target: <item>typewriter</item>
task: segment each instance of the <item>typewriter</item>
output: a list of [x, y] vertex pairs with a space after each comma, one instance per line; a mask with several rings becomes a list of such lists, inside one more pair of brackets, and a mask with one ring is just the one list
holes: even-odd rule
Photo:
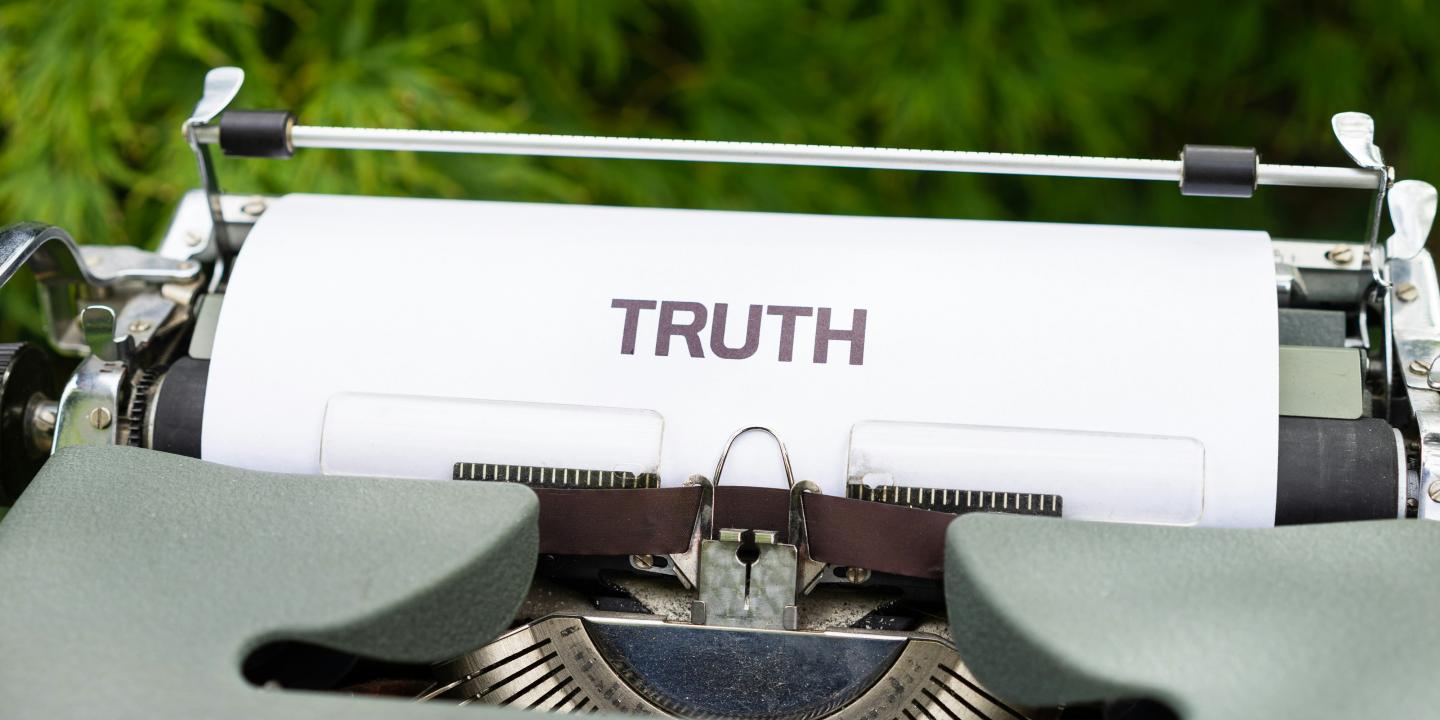
[[[9, 717], [394, 717], [536, 712], [775, 720], [1423, 715], [1440, 700], [1428, 676], [1440, 656], [1433, 605], [1440, 597], [1440, 455], [1440, 286], [1425, 244], [1437, 210], [1434, 186], [1395, 176], [1364, 113], [1334, 115], [1337, 167], [1267, 165], [1253, 148], [1188, 145], [1175, 160], [308, 126], [286, 111], [232, 109], [244, 72], [214, 68], [184, 132], [200, 175], [155, 251], [94, 244], [38, 221], [0, 229], [0, 284], [25, 271], [38, 279], [49, 341], [0, 344], [0, 530], [0, 701]], [[1176, 183], [1182, 195], [1236, 198], [1325, 187], [1366, 192], [1365, 235], [1341, 241], [1274, 238], [1262, 231], [804, 215], [315, 195], [253, 196], [222, 191], [215, 149], [234, 162], [273, 162], [316, 149], [551, 156], [1076, 177]]]

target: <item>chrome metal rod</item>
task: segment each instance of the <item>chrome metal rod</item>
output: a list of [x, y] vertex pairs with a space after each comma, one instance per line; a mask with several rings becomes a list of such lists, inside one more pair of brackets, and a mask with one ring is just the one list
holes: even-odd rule
[[[314, 148], [658, 160], [836, 167], [1180, 182], [1182, 166], [1179, 160], [1139, 159], [766, 143], [477, 132], [326, 127], [295, 125], [290, 136], [295, 148]], [[1353, 168], [1261, 164], [1258, 169], [1258, 185], [1347, 188], [1374, 191], [1375, 172]], [[218, 128], [211, 127], [196, 132], [201, 143], [218, 143]]]

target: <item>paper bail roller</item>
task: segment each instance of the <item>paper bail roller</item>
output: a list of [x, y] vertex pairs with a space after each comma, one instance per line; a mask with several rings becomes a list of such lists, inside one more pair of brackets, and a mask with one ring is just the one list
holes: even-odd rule
[[1237, 197], [1252, 197], [1258, 182], [1259, 161], [1258, 154], [1254, 148], [1201, 145], [1186, 145], [1180, 155], [1182, 166], [1180, 188], [1183, 195], [1192, 196]]
[[291, 131], [295, 123], [295, 116], [288, 111], [280, 110], [263, 111], [245, 110], [232, 110], [222, 114], [219, 126], [219, 143], [226, 156], [262, 158], [287, 158], [293, 156], [294, 148], [291, 137]]

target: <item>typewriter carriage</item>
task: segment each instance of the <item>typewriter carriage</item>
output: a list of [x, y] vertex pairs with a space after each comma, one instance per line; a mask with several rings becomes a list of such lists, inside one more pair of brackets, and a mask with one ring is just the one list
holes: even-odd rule
[[[1398, 181], [1375, 144], [1373, 120], [1361, 113], [1341, 113], [1331, 121], [1336, 137], [1357, 168], [1309, 168], [1261, 164], [1254, 150], [1189, 145], [1178, 160], [1143, 160], [774, 145], [306, 127], [287, 115], [226, 111], [244, 80], [238, 68], [218, 68], [207, 75], [203, 97], [182, 129], [196, 157], [202, 189], [184, 198], [158, 252], [78, 245], [58, 228], [23, 222], [0, 231], [0, 285], [23, 266], [33, 269], [43, 289], [50, 340], [57, 352], [80, 360], [62, 391], [46, 387], [40, 349], [13, 345], [0, 372], [0, 463], [5, 464], [4, 492], [17, 496], [38, 464], [16, 457], [39, 457], [71, 445], [127, 445], [156, 449], [199, 448], [197, 399], [204, 397], [204, 370], [228, 274], [251, 226], [266, 210], [267, 198], [223, 194], [209, 147], [217, 143], [229, 154], [276, 157], [306, 146], [845, 166], [1176, 181], [1184, 193], [1248, 197], [1258, 184], [1361, 189], [1374, 193], [1366, 237], [1339, 244], [1275, 239], [1277, 304], [1283, 309], [1344, 312], [1344, 345], [1364, 350], [1363, 382], [1372, 401], [1364, 413], [1395, 427], [1393, 473], [1404, 488], [1395, 515], [1440, 520], [1440, 300], [1440, 284], [1425, 243], [1436, 213], [1436, 188], [1417, 180]], [[715, 623], [723, 634], [747, 626], [784, 646], [802, 624], [795, 606], [820, 585], [867, 590], [898, 586], [898, 597], [934, 597], [934, 588], [862, 567], [827, 566], [810, 555], [804, 494], [817, 488], [793, 477], [781, 442], [780, 450], [790, 489], [785, 541], [763, 528], [719, 528], [713, 523], [724, 452], [711, 480], [698, 476], [691, 481], [699, 499], [687, 550], [664, 557], [638, 554], [620, 559], [632, 576], [700, 590], [687, 627], [563, 606], [453, 663], [427, 697], [511, 699], [511, 693], [492, 694], [485, 674], [500, 657], [535, 650], [535, 636], [553, 632], [555, 624], [578, 628], [567, 642], [588, 643], [616, 628], [648, 628], [654, 639]], [[913, 632], [899, 636], [955, 677], [944, 692], [999, 704], [971, 681], [946, 641]], [[740, 617], [733, 609], [749, 607], [748, 585], [756, 563], [785, 576], [752, 576], [781, 600], [776, 612]], [[671, 714], [721, 712], [725, 709], [669, 706], [644, 678], [628, 677], [636, 707]], [[524, 687], [542, 699], [532, 704], [584, 711], [583, 695], [553, 689], [539, 680]], [[585, 650], [597, 663], [592, 685], [627, 677], [623, 660], [598, 645]], [[705, 568], [756, 544], [765, 546], [744, 568], [727, 567], [723, 586], [707, 586]], [[618, 571], [602, 562], [571, 564], [551, 559], [554, 577], [590, 576]], [[552, 684], [572, 671], [536, 655]], [[1395, 234], [1381, 243], [1382, 215], [1387, 206]], [[846, 705], [857, 717], [870, 705]], [[737, 576], [748, 586], [737, 595]]]

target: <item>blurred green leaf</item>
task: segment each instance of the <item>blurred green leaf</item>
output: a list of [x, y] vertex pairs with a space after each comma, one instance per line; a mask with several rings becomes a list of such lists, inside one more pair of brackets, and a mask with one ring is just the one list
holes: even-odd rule
[[[1186, 142], [1255, 145], [1268, 163], [1343, 164], [1346, 160], [1329, 135], [1329, 114], [1357, 108], [1376, 116], [1380, 143], [1405, 177], [1440, 178], [1440, 50], [1425, 3], [1259, 2], [1224, 7], [1151, 1], [1106, 4], [980, 0], [963, 3], [775, 0], [767, 3], [459, 0], [333, 2], [321, 0], [6, 0], [0, 4], [0, 223], [32, 218], [64, 226], [84, 243], [155, 243], [180, 195], [196, 185], [193, 163], [179, 133], [208, 66], [237, 63], [248, 71], [243, 106], [292, 108], [308, 124], [608, 134], [1172, 158]], [[288, 161], [220, 161], [222, 182], [238, 192], [305, 191], [842, 213], [1265, 228], [1279, 235], [1354, 238], [1362, 230], [1366, 199], [1343, 193], [1264, 190], [1251, 202], [1181, 198], [1170, 185], [955, 176], [854, 170], [307, 151]], [[22, 282], [0, 291], [0, 337], [41, 332], [32, 285]]]

